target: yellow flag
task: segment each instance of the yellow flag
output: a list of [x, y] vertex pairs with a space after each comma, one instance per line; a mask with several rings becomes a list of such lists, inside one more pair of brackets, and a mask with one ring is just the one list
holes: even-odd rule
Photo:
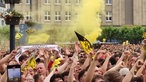
[[92, 47], [90, 42], [84, 37], [78, 33], [76, 32], [75, 32], [78, 39], [81, 45], [81, 46], [83, 49], [87, 54], [92, 51]]
[[34, 69], [36, 66], [36, 64], [35, 55], [37, 51], [35, 50], [33, 55], [31, 57], [27, 62], [28, 67], [27, 65], [28, 68], [31, 67]]
[[35, 68], [36, 66], [36, 61], [34, 57], [35, 56], [31, 57], [27, 63], [28, 67], [30, 67]]
[[58, 67], [61, 62], [60, 63], [61, 59], [62, 58], [57, 58], [59, 59], [55, 59], [54, 63], [53, 61], [52, 69], [56, 68], [57, 67]]
[[142, 37], [145, 38], [146, 38], [146, 32], [144, 32]]
[[103, 42], [107, 41], [106, 40], [106, 38], [103, 38]]
[[20, 33], [16, 33], [15, 38], [15, 39], [19, 39], [24, 35]]
[[125, 42], [123, 42], [123, 46], [125, 46]]
[[125, 45], [128, 45], [129, 43], [129, 41], [127, 39], [125, 42]]

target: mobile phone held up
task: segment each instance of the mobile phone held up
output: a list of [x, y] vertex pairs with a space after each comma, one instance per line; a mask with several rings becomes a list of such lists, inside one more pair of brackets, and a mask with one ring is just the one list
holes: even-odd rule
[[7, 78], [8, 76], [7, 82], [21, 82], [21, 66], [19, 65], [8, 65], [7, 68]]

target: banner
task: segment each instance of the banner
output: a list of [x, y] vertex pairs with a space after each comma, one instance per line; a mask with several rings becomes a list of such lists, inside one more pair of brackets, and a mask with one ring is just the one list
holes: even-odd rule
[[33, 49], [45, 48], [49, 48], [53, 50], [55, 50], [59, 52], [59, 56], [62, 58], [63, 58], [61, 54], [60, 55], [59, 46], [57, 45], [30, 45], [26, 46], [21, 46], [20, 49], [21, 49], [21, 53], [25, 52], [26, 50]]

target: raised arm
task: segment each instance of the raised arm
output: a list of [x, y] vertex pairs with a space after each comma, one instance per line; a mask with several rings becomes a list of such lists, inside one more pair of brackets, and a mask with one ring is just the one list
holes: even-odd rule
[[90, 62], [91, 64], [92, 59], [92, 55], [90, 54], [88, 54], [86, 59], [84, 63], [81, 67], [82, 70], [86, 68], [88, 65], [89, 67]]
[[105, 73], [107, 69], [109, 61], [109, 59], [113, 56], [111, 55], [114, 55], [109, 52], [106, 53], [106, 58], [102, 66], [100, 67], [103, 71], [103, 73]]
[[4, 74], [1, 76], [0, 81], [1, 82], [7, 82], [7, 69]]
[[70, 64], [69, 61], [71, 60], [67, 60], [64, 64], [56, 68], [52, 70], [50, 74], [45, 78], [44, 82], [49, 82], [50, 80], [50, 79], [55, 72], [55, 71], [57, 68], [57, 72], [60, 73], [64, 72], [64, 71], [68, 64]]
[[140, 76], [145, 68], [146, 63], [146, 59], [143, 65], [142, 65], [138, 71], [137, 70], [136, 76]]
[[67, 82], [73, 82], [75, 77], [74, 76], [74, 68], [76, 63], [74, 62], [73, 62], [70, 68], [68, 78], [67, 77]]
[[13, 58], [11, 57], [14, 57], [17, 53], [16, 49], [15, 51], [14, 49], [11, 53], [0, 60], [0, 64], [1, 66], [4, 62], [5, 63], [11, 59]]
[[[98, 62], [99, 64], [98, 59], [98, 54], [96, 54], [92, 62], [91, 63], [91, 64], [88, 70], [87, 71], [87, 76], [85, 76], [85, 82], [91, 82], [92, 79], [94, 75], [96, 65], [97, 65]], [[89, 53], [92, 54], [94, 53]]]
[[130, 82], [131, 79], [134, 75], [134, 69], [135, 71], [137, 64], [142, 60], [137, 60], [133, 67], [131, 69], [129, 73], [127, 73], [122, 82]]
[[128, 59], [131, 53], [129, 52], [131, 51], [124, 51], [121, 56], [119, 60], [118, 60], [116, 64], [117, 64], [122, 61], [124, 61], [127, 66]]

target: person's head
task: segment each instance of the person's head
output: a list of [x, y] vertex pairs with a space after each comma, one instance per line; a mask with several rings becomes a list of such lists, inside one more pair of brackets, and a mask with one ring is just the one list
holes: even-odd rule
[[103, 72], [101, 68], [96, 67], [95, 70], [95, 75], [103, 75]]
[[50, 78], [50, 82], [64, 82], [63, 78], [61, 74], [55, 74]]
[[114, 56], [112, 56], [109, 61], [110, 61], [111, 65], [115, 65], [117, 62], [116, 57]]
[[80, 73], [81, 69], [81, 65], [79, 61], [75, 64], [77, 65], [74, 67], [74, 71], [75, 75], [74, 73], [76, 79], [78, 79], [78, 74]]
[[66, 71], [62, 73], [62, 76], [64, 80], [64, 82], [67, 82], [67, 78], [69, 74], [69, 71]]
[[105, 60], [106, 59], [100, 58], [98, 60], [99, 63], [97, 65], [98, 67], [102, 66]]
[[143, 77], [144, 76], [138, 76], [136, 77], [132, 77], [132, 78], [130, 82], [144, 82]]
[[11, 65], [15, 65], [18, 64], [16, 60], [12, 59], [14, 60], [12, 60], [7, 64]]
[[37, 64], [37, 74], [43, 75], [46, 76], [46, 73], [47, 71], [45, 66], [44, 63], [41, 62]]
[[120, 57], [122, 54], [119, 52], [117, 52], [114, 56], [116, 61], [118, 61]]
[[33, 76], [29, 74], [27, 74], [27, 75], [24, 82], [34, 82]]
[[39, 58], [41, 62], [44, 62], [45, 58], [42, 56]]
[[38, 74], [34, 75], [33, 79], [34, 77], [34, 82], [43, 82], [43, 77], [39, 74]]
[[19, 62], [21, 66], [24, 62], [25, 61], [27, 60], [27, 56], [25, 55], [21, 55], [19, 58]]
[[34, 71], [32, 67], [29, 67], [27, 71], [30, 73], [28, 74], [32, 74], [30, 75], [34, 76]]
[[122, 82], [122, 77], [118, 71], [109, 71], [105, 73], [104, 76], [104, 82]]
[[129, 71], [130, 73], [129, 68], [122, 68], [122, 70], [121, 68], [119, 72], [121, 76], [125, 77], [125, 76]]
[[103, 77], [102, 75], [95, 75], [92, 80], [92, 82], [104, 82]]
[[81, 65], [79, 61], [76, 63], [75, 69], [74, 67], [75, 71], [75, 72], [79, 73], [81, 70]]

